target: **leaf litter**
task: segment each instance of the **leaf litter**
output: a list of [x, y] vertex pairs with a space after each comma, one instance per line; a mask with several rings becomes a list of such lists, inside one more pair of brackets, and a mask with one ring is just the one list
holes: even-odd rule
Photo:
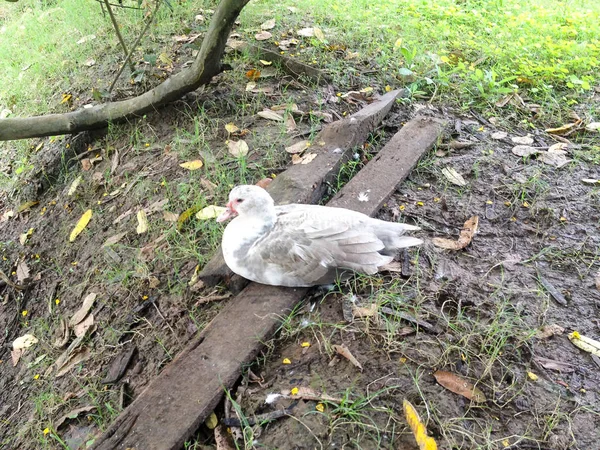
[[470, 244], [478, 228], [479, 219], [478, 216], [473, 216], [467, 220], [464, 224], [457, 241], [453, 241], [445, 238], [433, 238], [432, 241], [435, 246], [450, 250], [461, 250]]

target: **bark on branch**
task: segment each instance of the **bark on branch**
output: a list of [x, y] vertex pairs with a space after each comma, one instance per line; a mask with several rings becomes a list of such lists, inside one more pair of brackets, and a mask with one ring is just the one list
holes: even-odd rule
[[110, 123], [114, 123], [140, 116], [160, 106], [177, 99], [207, 83], [221, 70], [221, 60], [230, 31], [240, 12], [250, 0], [222, 0], [214, 14], [200, 50], [193, 64], [187, 69], [169, 78], [151, 90], [139, 96], [126, 100], [98, 105], [63, 114], [54, 114], [25, 118], [14, 118], [0, 119], [0, 141], [12, 140], [73, 133], [106, 127]]

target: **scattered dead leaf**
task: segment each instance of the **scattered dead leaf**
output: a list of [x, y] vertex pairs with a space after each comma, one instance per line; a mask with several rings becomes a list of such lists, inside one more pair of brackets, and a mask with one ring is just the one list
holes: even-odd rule
[[438, 383], [450, 391], [463, 396], [468, 399], [478, 403], [484, 402], [487, 400], [482, 391], [470, 382], [455, 374], [447, 371], [442, 371], [438, 370], [432, 374]]
[[[252, 70], [248, 70], [245, 74], [246, 77], [253, 81], [256, 81], [261, 75], [261, 71], [256, 69], [250, 69]], [[247, 90], [249, 90], [247, 84], [246, 89]], [[256, 83], [252, 88], [256, 87]]]
[[564, 136], [571, 134], [579, 128], [583, 121], [579, 119], [574, 122], [555, 128], [549, 128], [545, 130], [547, 133], [552, 134]]
[[446, 249], [451, 250], [459, 250], [464, 248], [471, 243], [474, 236], [477, 231], [478, 225], [478, 216], [473, 216], [465, 222], [461, 231], [459, 237], [458, 241], [453, 241], [448, 239], [440, 238], [433, 238], [432, 241], [435, 246]]
[[27, 264], [23, 261], [17, 265], [16, 273], [19, 284], [24, 284], [24, 282], [28, 281], [30, 277], [30, 272]]
[[110, 237], [102, 244], [102, 248], [108, 247], [117, 243], [124, 237], [129, 233], [127, 232], [123, 232], [117, 234]]
[[88, 313], [92, 308], [97, 297], [97, 293], [92, 292], [85, 297], [82, 305], [78, 311], [73, 315], [69, 321], [69, 326], [73, 327], [84, 320]]
[[136, 228], [137, 235], [138, 234], [142, 234], [147, 232], [148, 230], [148, 222], [146, 212], [142, 209], [137, 212], [137, 216], [138, 224]]
[[548, 151], [540, 153], [538, 156], [538, 160], [544, 163], [555, 167], [560, 168], [572, 161], [566, 157], [567, 151], [555, 149], [555, 150], [548, 149]]
[[564, 362], [536, 356], [534, 360], [546, 369], [558, 371], [564, 373], [569, 373], [575, 371], [576, 367], [570, 364]]
[[532, 155], [540, 153], [540, 150], [536, 148], [526, 145], [518, 145], [514, 147], [513, 147], [511, 151], [514, 154], [521, 157], [528, 157]]
[[371, 303], [368, 307], [358, 306], [354, 304], [352, 306], [352, 316], [355, 318], [372, 317], [377, 315], [378, 309], [378, 305], [375, 303]]
[[582, 335], [576, 331], [574, 331], [568, 335], [569, 340], [577, 347], [580, 349], [598, 357], [600, 357], [600, 341], [598, 341]]
[[201, 160], [197, 159], [197, 160], [190, 161], [179, 164], [180, 166], [181, 167], [191, 171], [197, 170], [203, 167], [203, 163]]
[[297, 32], [298, 35], [304, 37], [313, 37], [314, 35], [314, 29], [311, 27], [307, 27], [299, 30]]
[[340, 403], [343, 399], [330, 396], [312, 388], [302, 386], [297, 388], [299, 390], [292, 395], [291, 390], [282, 390], [281, 395], [295, 399], [300, 399], [312, 401], [327, 401], [335, 403]]
[[65, 346], [68, 342], [70, 337], [70, 330], [67, 319], [61, 316], [60, 319], [59, 327], [55, 333], [55, 339], [52, 345], [57, 348], [61, 348]]
[[218, 206], [213, 205], [209, 205], [201, 210], [195, 215], [198, 220], [206, 220], [216, 218], [226, 210], [226, 208]]
[[267, 188], [271, 183], [274, 180], [271, 178], [264, 178], [262, 179], [256, 183], [256, 185], [263, 188], [263, 189], [267, 189]]
[[309, 141], [305, 140], [296, 143], [290, 146], [285, 148], [285, 152], [292, 154], [299, 154], [306, 150], [310, 145]]
[[22, 203], [17, 209], [17, 214], [20, 214], [25, 212], [29, 210], [34, 206], [38, 205], [39, 203], [39, 201], [27, 201], [29, 202]]
[[263, 30], [270, 30], [274, 28], [276, 23], [275, 18], [268, 20], [261, 24], [260, 27]]
[[240, 129], [232, 122], [228, 123], [225, 126], [226, 131], [231, 134], [234, 133], [238, 132]]
[[255, 35], [255, 39], [259, 41], [262, 41], [270, 39], [272, 36], [272, 34], [268, 31], [264, 30], [256, 34]]
[[11, 350], [11, 358], [13, 366], [14, 367], [16, 367], [20, 359], [24, 352], [24, 350], [22, 349], [13, 350], [15, 349]]
[[529, 145], [533, 144], [534, 140], [532, 136], [528, 134], [529, 135], [524, 136], [520, 136], [512, 137], [511, 140], [514, 143], [520, 145]]
[[89, 158], [85, 158], [80, 161], [81, 162], [82, 170], [84, 171], [88, 171], [92, 169], [92, 164]]
[[83, 407], [77, 408], [60, 417], [54, 424], [54, 428], [57, 430], [65, 423], [69, 420], [77, 418], [80, 414], [95, 411], [98, 407], [89, 405]]
[[38, 343], [38, 339], [32, 334], [26, 334], [19, 337], [14, 340], [12, 344], [13, 350], [23, 350], [28, 348]]
[[292, 114], [290, 113], [286, 115], [285, 119], [286, 127], [286, 131], [289, 133], [296, 130], [297, 126], [294, 118]]
[[68, 190], [67, 194], [68, 196], [72, 196], [76, 191], [78, 187], [82, 180], [82, 176], [80, 175], [72, 182]]
[[91, 328], [94, 324], [94, 318], [93, 314], [90, 313], [85, 319], [74, 326], [73, 330], [76, 337], [79, 337], [85, 334], [89, 328]]
[[265, 109], [265, 110], [258, 112], [257, 115], [261, 117], [266, 119], [280, 122], [284, 122], [284, 117], [279, 114], [269, 109]]
[[499, 140], [505, 139], [508, 135], [508, 133], [501, 131], [500, 131], [492, 134], [491, 137], [492, 139]]
[[11, 218], [15, 216], [15, 212], [12, 210], [8, 210], [3, 213], [0, 219], [0, 223], [6, 222], [7, 221]]
[[58, 365], [58, 360], [56, 365], [57, 370], [56, 377], [61, 377], [68, 373], [72, 368], [85, 361], [91, 357], [91, 351], [88, 347], [84, 347], [86, 348], [77, 349], [71, 352], [66, 359], [62, 364]]
[[168, 222], [177, 222], [179, 215], [175, 213], [167, 211], [163, 211], [163, 219]]
[[29, 237], [33, 234], [34, 230], [34, 228], [30, 228], [27, 232], [24, 233], [19, 236], [19, 241], [23, 247], [26, 243]]
[[242, 157], [247, 155], [249, 151], [248, 144], [244, 140], [240, 139], [241, 140], [235, 141], [230, 140], [226, 142], [230, 154], [235, 157]]
[[228, 434], [224, 426], [220, 425], [214, 428], [214, 437], [216, 446], [216, 450], [235, 450], [235, 447], [232, 446], [229, 441]]
[[72, 231], [70, 235], [69, 240], [71, 242], [75, 241], [75, 240], [86, 227], [90, 221], [93, 213], [91, 209], [89, 209], [83, 214]]
[[343, 344], [339, 345], [335, 345], [336, 344], [332, 345], [332, 347], [336, 352], [345, 358], [362, 371], [364, 369], [363, 368], [359, 361], [355, 358], [346, 345]]
[[328, 42], [327, 41], [323, 32], [320, 28], [316, 27], [313, 28], [313, 33], [314, 35], [320, 42], [324, 43]]
[[600, 132], [600, 122], [593, 122], [588, 124], [587, 124], [585, 128], [588, 131], [596, 132]]
[[292, 157], [292, 164], [304, 164], [302, 165], [308, 164], [314, 160], [318, 154], [314, 153], [309, 153], [302, 156], [300, 156], [297, 154], [293, 154]]
[[456, 185], [461, 186], [465, 186], [468, 184], [467, 183], [464, 179], [454, 168], [450, 167], [446, 167], [442, 169], [442, 173], [447, 179], [447, 180]]

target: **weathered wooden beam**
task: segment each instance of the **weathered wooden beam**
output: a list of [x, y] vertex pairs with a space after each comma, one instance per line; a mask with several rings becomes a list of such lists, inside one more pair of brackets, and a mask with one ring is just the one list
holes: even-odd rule
[[[302, 203], [317, 203], [322, 197], [326, 190], [328, 184], [335, 179], [342, 165], [351, 155], [354, 148], [364, 143], [370, 133], [374, 131], [392, 107], [396, 98], [401, 94], [400, 89], [388, 93], [369, 105], [345, 119], [326, 125], [314, 140], [313, 144], [310, 148], [310, 152], [319, 155], [309, 164], [304, 165], [300, 164], [292, 166], [277, 176], [268, 189], [277, 204]], [[237, 293], [247, 284], [246, 280], [233, 274], [226, 265], [219, 247], [210, 261], [203, 267], [198, 277], [206, 284], [212, 286], [224, 280], [231, 291]]]
[[[181, 448], [185, 440], [193, 434], [223, 397], [224, 390], [232, 387], [240, 375], [243, 365], [251, 362], [269, 339], [274, 335], [282, 320], [309, 290], [305, 288], [284, 288], [251, 283], [238, 296], [234, 297], [198, 337], [191, 342], [185, 350], [158, 375], [155, 379], [109, 427], [92, 447], [97, 450], [121, 449], [172, 450]], [[395, 190], [398, 183], [406, 177], [418, 159], [435, 143], [442, 131], [441, 123], [434, 120], [415, 118], [418, 128], [411, 121], [397, 134], [363, 170], [369, 170], [372, 177], [369, 181], [370, 197], [368, 202], [359, 201], [350, 182], [329, 205], [333, 206], [344, 206], [373, 216], [379, 207]], [[394, 179], [389, 181], [381, 172]], [[415, 133], [419, 134], [418, 138], [410, 137]], [[390, 164], [395, 166], [388, 171]]]

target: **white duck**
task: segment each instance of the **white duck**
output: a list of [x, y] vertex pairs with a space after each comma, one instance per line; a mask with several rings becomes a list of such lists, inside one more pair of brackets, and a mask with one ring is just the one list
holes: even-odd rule
[[340, 272], [349, 270], [369, 274], [377, 273], [379, 268], [391, 262], [396, 250], [421, 244], [422, 240], [412, 237], [403, 236], [406, 231], [420, 230], [419, 227], [398, 223], [385, 222], [348, 209], [312, 205], [296, 204], [275, 207], [272, 197], [261, 186], [241, 185], [234, 188], [230, 193], [226, 210], [217, 218], [218, 223], [235, 217], [226, 227], [221, 241], [225, 261], [232, 271], [250, 280], [264, 284], [294, 287], [304, 287], [332, 283]]

